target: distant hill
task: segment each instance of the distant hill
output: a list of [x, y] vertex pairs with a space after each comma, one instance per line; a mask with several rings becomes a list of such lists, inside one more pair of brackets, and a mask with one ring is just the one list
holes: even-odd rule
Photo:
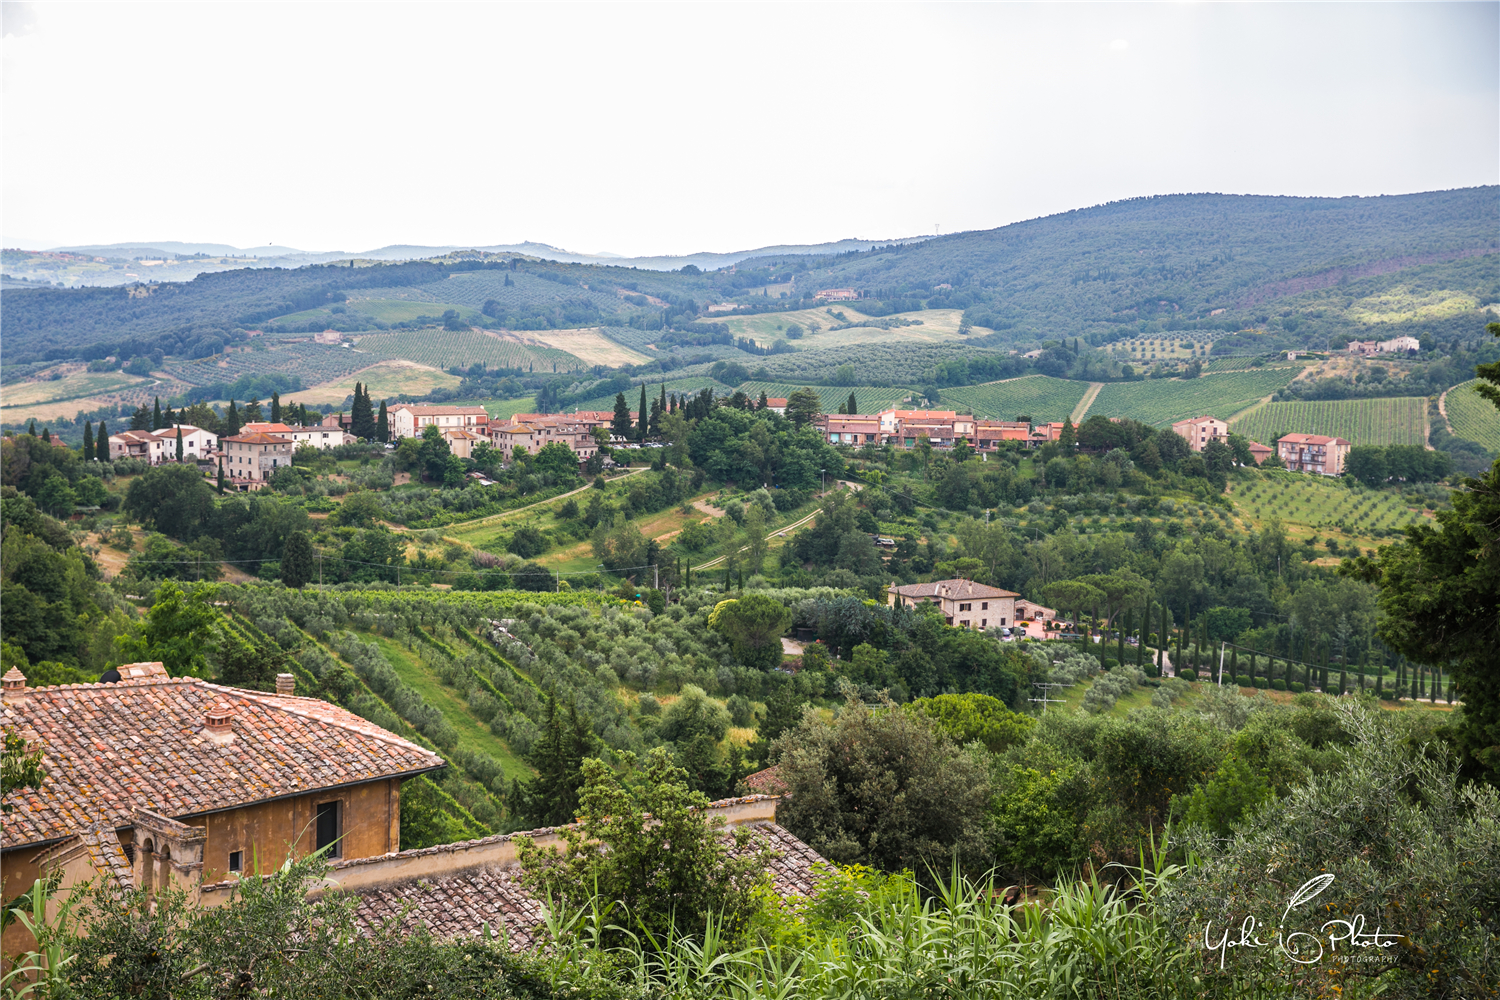
[[[327, 263], [290, 267], [325, 255], [267, 258], [279, 267], [230, 270], [183, 282], [105, 289], [9, 288], [0, 304], [9, 362], [76, 355], [92, 344], [165, 337], [163, 350], [201, 351], [250, 327], [293, 332], [333, 327], [347, 331], [431, 327], [448, 308], [465, 324], [524, 330], [603, 326], [663, 332], [645, 342], [664, 350], [728, 345], [706, 306], [754, 312], [826, 307], [813, 296], [821, 288], [854, 288], [862, 297], [858, 311], [871, 318], [934, 308], [962, 310], [980, 345], [1005, 350], [1050, 339], [1098, 344], [1183, 331], [1223, 341], [1215, 350], [1257, 351], [1403, 333], [1444, 338], [1477, 328], [1500, 297], [1500, 187], [1489, 187], [1374, 198], [1296, 198], [1202, 194], [1143, 198], [1097, 206], [990, 230], [873, 245], [863, 241], [668, 258], [591, 258], [539, 244], [458, 250], [427, 262], [381, 262], [375, 255], [429, 254], [445, 248], [392, 247]], [[707, 273], [680, 273], [687, 262]]]
[[175, 241], [142, 241], [122, 243], [72, 246], [51, 248], [55, 252], [92, 253], [107, 256], [124, 256], [139, 257], [146, 253], [155, 253], [163, 256], [204, 254], [212, 256], [259, 257], [276, 257], [305, 253], [289, 247], [270, 245], [263, 247], [237, 248], [226, 244], [206, 243], [187, 243]]

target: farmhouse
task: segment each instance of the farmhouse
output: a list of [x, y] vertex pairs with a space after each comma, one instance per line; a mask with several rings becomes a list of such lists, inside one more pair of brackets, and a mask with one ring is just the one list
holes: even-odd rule
[[826, 301], [851, 301], [859, 299], [860, 295], [856, 290], [849, 288], [841, 288], [839, 289], [828, 289], [820, 290], [815, 293], [815, 298]]
[[176, 424], [158, 431], [126, 431], [108, 436], [111, 459], [134, 458], [145, 460], [154, 464], [176, 460], [176, 446], [178, 431], [182, 432], [184, 461], [194, 460], [212, 453], [216, 444], [216, 436], [211, 432], [191, 425]]
[[1228, 434], [1228, 425], [1226, 421], [1210, 416], [1206, 415], [1176, 422], [1172, 424], [1172, 430], [1184, 438], [1193, 452], [1201, 452], [1208, 442], [1215, 441], [1225, 444]]
[[[333, 854], [348, 861], [399, 851], [401, 782], [445, 766], [442, 758], [322, 699], [295, 696], [293, 675], [279, 674], [275, 694], [226, 687], [189, 677], [170, 678], [161, 663], [139, 663], [105, 674], [112, 682], [27, 688], [25, 675], [14, 667], [3, 676], [4, 722], [42, 750], [46, 776], [40, 788], [15, 795], [15, 811], [3, 815], [3, 866], [8, 887], [26, 886], [46, 872], [61, 871], [67, 885], [102, 876], [146, 889], [175, 884], [197, 902], [199, 879], [215, 883], [233, 873], [276, 869], [289, 854], [303, 855], [330, 845]], [[6, 952], [14, 953], [12, 933], [6, 932]]]
[[1343, 473], [1344, 462], [1351, 447], [1351, 443], [1341, 438], [1306, 434], [1289, 434], [1278, 440], [1278, 454], [1289, 471], [1308, 472], [1337, 477]]
[[326, 450], [347, 443], [355, 443], [359, 440], [336, 424], [330, 425], [326, 422], [311, 427], [299, 426], [290, 426], [282, 423], [252, 422], [245, 424], [241, 429], [241, 433], [265, 433], [287, 438], [292, 441], [294, 449], [305, 444], [322, 450]]
[[1016, 621], [1015, 601], [1019, 594], [961, 578], [924, 583], [901, 585], [892, 584], [887, 590], [889, 607], [912, 607], [926, 603], [938, 603], [948, 624], [958, 627], [984, 629], [992, 626], [1005, 627]]
[[829, 443], [838, 444], [857, 445], [867, 443], [876, 443], [881, 439], [879, 419], [875, 416], [857, 415], [823, 415], [814, 420], [814, 425]]

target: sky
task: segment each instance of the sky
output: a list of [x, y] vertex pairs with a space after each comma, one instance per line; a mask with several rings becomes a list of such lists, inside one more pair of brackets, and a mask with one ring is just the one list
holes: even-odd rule
[[393, 244], [482, 245], [533, 240], [585, 253], [672, 254], [981, 229], [1123, 198], [1185, 191], [1337, 196], [1405, 193], [1500, 182], [1500, 3], [823, 4], [3, 3], [0, 240], [7, 247], [170, 240], [352, 252]]

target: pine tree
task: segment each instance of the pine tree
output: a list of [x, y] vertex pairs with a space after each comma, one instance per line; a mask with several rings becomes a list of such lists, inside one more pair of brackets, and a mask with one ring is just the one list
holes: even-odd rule
[[153, 431], [162, 429], [164, 425], [162, 421], [162, 411], [159, 396], [155, 400], [151, 426]]
[[627, 439], [631, 436], [632, 420], [626, 400], [623, 393], [617, 393], [611, 427], [612, 433], [622, 439]]
[[94, 442], [91, 421], [86, 420], [82, 448], [82, 455], [85, 461], [92, 460], [95, 456]]
[[379, 442], [386, 443], [390, 440], [389, 429], [389, 421], [386, 400], [383, 399], [379, 409], [376, 428], [376, 437]]
[[109, 445], [107, 424], [103, 421], [101, 421], [96, 442], [96, 460], [102, 462], [106, 462], [110, 461]]
[[295, 531], [290, 534], [285, 541], [280, 565], [282, 582], [288, 587], [299, 589], [312, 579], [314, 556], [314, 551], [306, 531]]
[[280, 400], [278, 391], [273, 391], [270, 404], [270, 422], [279, 424], [282, 420], [282, 405]]
[[642, 384], [640, 393], [639, 412], [639, 420], [636, 434], [637, 440], [642, 442], [646, 439], [648, 431], [648, 416], [646, 392], [645, 385]]
[[536, 778], [524, 784], [518, 780], [513, 783], [508, 804], [514, 815], [539, 826], [557, 826], [575, 819], [579, 804], [579, 790], [583, 784], [582, 760], [595, 752], [596, 739], [589, 727], [580, 720], [575, 703], [570, 702], [565, 720], [560, 713], [555, 696], [549, 694], [546, 719], [527, 759], [537, 772]]
[[175, 455], [176, 461], [181, 462], [184, 457], [184, 444], [181, 426], [177, 426], [176, 438]]

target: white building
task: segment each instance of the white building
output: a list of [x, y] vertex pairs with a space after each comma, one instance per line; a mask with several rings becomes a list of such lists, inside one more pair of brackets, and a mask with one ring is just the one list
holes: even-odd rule
[[249, 432], [222, 439], [221, 444], [224, 457], [225, 474], [236, 480], [263, 481], [269, 479], [280, 467], [292, 465], [293, 442], [288, 438], [262, 432]]
[[1420, 341], [1416, 338], [1409, 336], [1403, 336], [1380, 342], [1377, 347], [1381, 353], [1413, 352], [1421, 349]]
[[190, 425], [175, 424], [171, 427], [156, 431], [126, 431], [109, 436], [110, 459], [137, 458], [156, 464], [166, 461], [176, 461], [176, 449], [178, 430], [183, 434], [183, 461], [192, 461], [211, 456], [217, 445], [216, 435], [206, 430]]
[[293, 448], [306, 444], [324, 450], [346, 443], [357, 443], [358, 439], [336, 426], [317, 425], [311, 426], [290, 426], [282, 423], [253, 422], [243, 425], [241, 433], [265, 433], [287, 438], [293, 442]]
[[391, 438], [396, 441], [402, 438], [420, 436], [426, 426], [435, 424], [440, 430], [463, 429], [487, 438], [489, 431], [489, 420], [487, 411], [482, 406], [445, 406], [400, 404], [387, 410]]

